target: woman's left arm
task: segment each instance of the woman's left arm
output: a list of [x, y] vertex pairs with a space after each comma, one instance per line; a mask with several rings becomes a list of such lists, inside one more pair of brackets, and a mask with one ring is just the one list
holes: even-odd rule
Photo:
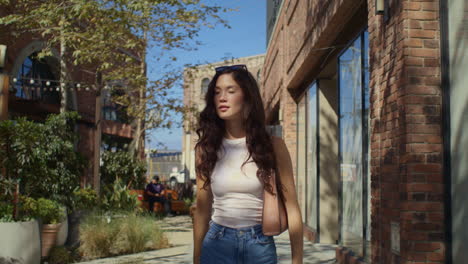
[[283, 140], [277, 137], [273, 137], [273, 143], [276, 159], [284, 194], [286, 200], [285, 203], [288, 219], [288, 229], [290, 237], [292, 260], [292, 264], [302, 264], [303, 260], [303, 227], [302, 218], [297, 199], [293, 173], [293, 169], [290, 154]]

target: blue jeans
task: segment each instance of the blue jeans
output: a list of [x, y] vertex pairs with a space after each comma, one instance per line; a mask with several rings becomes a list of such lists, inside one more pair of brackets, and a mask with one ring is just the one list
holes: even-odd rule
[[209, 229], [203, 241], [200, 260], [200, 264], [249, 264], [253, 263], [270, 264], [277, 264], [277, 259], [276, 248], [274, 240], [272, 236], [265, 236], [262, 232], [262, 228], [261, 224], [250, 227], [236, 229], [222, 226], [210, 220]]

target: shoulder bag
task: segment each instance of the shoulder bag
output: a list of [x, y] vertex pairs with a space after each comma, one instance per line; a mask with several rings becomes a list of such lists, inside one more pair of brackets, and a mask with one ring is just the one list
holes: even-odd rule
[[276, 174], [274, 171], [270, 178], [270, 182], [274, 194], [269, 193], [268, 191], [264, 190], [263, 211], [262, 222], [263, 234], [269, 236], [273, 236], [278, 235], [285, 231], [288, 227], [287, 213], [285, 207], [284, 202], [281, 195], [279, 195], [276, 184]]

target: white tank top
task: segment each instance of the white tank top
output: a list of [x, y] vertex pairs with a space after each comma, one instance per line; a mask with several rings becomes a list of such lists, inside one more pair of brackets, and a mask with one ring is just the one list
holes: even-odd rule
[[212, 173], [211, 178], [211, 187], [213, 195], [213, 211], [212, 220], [218, 224], [233, 228], [238, 228], [252, 226], [262, 222], [263, 194], [263, 185], [256, 175], [258, 168], [255, 162], [250, 158], [248, 162], [243, 166], [241, 171], [241, 166], [249, 155], [246, 143], [246, 137], [237, 139], [229, 139], [223, 138], [222, 145], [218, 153], [218, 160]]

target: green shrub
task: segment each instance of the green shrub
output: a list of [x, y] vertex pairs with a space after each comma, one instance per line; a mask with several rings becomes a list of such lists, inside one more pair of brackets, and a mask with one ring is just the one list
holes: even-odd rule
[[77, 188], [73, 193], [73, 209], [75, 210], [90, 209], [95, 208], [98, 204], [99, 198], [95, 190], [89, 187], [85, 187], [87, 188]]
[[51, 264], [64, 264], [73, 263], [74, 261], [73, 255], [71, 253], [66, 247], [62, 246], [56, 246], [58, 247], [53, 247], [50, 252], [49, 255], [48, 263]]
[[87, 217], [80, 226], [80, 238], [81, 244], [79, 249], [84, 258], [89, 259], [125, 254], [135, 253], [154, 249], [163, 248], [168, 246], [168, 241], [160, 227], [155, 222], [154, 218], [132, 214], [120, 215], [110, 215], [94, 214]]
[[20, 197], [18, 204], [16, 205], [18, 209], [19, 213], [17, 217], [15, 218], [13, 217], [14, 207], [13, 203], [8, 199], [0, 200], [0, 222], [8, 222], [29, 221], [35, 218], [28, 213], [24, 213], [23, 203], [21, 202], [22, 198]]
[[130, 254], [144, 251], [150, 249], [155, 249], [167, 246], [167, 242], [162, 231], [155, 223], [154, 218], [135, 215], [130, 215], [121, 221], [120, 226], [120, 231], [116, 241], [115, 248], [118, 252]]
[[93, 214], [86, 217], [80, 225], [80, 230], [79, 234], [80, 238], [80, 245], [79, 250], [82, 254], [84, 258], [92, 259], [104, 257], [112, 255], [112, 246], [114, 243], [118, 233], [118, 225], [114, 222], [107, 218], [103, 215], [97, 215]]
[[12, 222], [14, 221], [13, 216], [13, 205], [10, 203], [5, 202], [1, 201], [0, 204], [0, 222]]
[[30, 121], [25, 118], [14, 120], [0, 121], [0, 163], [5, 169], [4, 179], [13, 179], [19, 182], [21, 193], [26, 196], [37, 198], [41, 197], [57, 201], [70, 207], [72, 191], [79, 185], [79, 178], [84, 168], [85, 160], [75, 149], [77, 136], [74, 130], [75, 123], [79, 116], [76, 112], [67, 112], [56, 115], [49, 115], [44, 123]]
[[112, 185], [117, 179], [130, 189], [144, 189], [146, 182], [145, 174], [146, 170], [146, 164], [135, 157], [130, 152], [124, 151], [118, 151], [114, 152], [108, 151], [104, 151], [102, 154], [102, 164], [100, 168], [101, 180], [101, 185], [104, 186]]
[[23, 197], [22, 200], [22, 207], [23, 213], [29, 216], [36, 218], [40, 218], [43, 222], [43, 224], [56, 224], [60, 222], [65, 216], [64, 212], [64, 208], [57, 202], [48, 199], [42, 198], [36, 199], [29, 197]]
[[113, 211], [135, 211], [139, 208], [139, 204], [138, 195], [134, 194], [131, 194], [129, 189], [118, 179], [112, 184], [108, 186], [104, 186], [102, 199], [101, 200], [101, 206], [104, 210]]
[[2, 171], [0, 169], [0, 201], [12, 201], [14, 197], [14, 193], [17, 185], [19, 183], [18, 179], [8, 178], [3, 177], [1, 174]]

